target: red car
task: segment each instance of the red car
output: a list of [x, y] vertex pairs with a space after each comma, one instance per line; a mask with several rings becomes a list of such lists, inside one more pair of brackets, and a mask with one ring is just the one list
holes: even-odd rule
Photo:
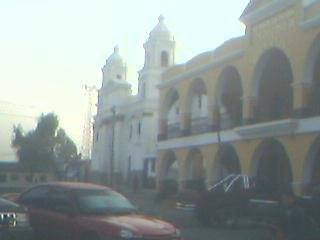
[[117, 192], [107, 187], [93, 184], [83, 183], [59, 182], [39, 185], [31, 188], [18, 197], [17, 202], [27, 207], [30, 212], [30, 218], [31, 224], [38, 239], [45, 240], [118, 240], [123, 239], [146, 240], [181, 240], [180, 231], [171, 224], [150, 216], [140, 214], [134, 206], [123, 196]]

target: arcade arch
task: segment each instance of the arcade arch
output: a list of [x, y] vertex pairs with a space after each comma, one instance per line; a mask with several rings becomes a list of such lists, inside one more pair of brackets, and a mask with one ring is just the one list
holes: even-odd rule
[[285, 191], [292, 191], [292, 172], [291, 167], [290, 160], [284, 147], [281, 142], [275, 139], [271, 138], [262, 141], [257, 148], [254, 153], [252, 161], [252, 175], [256, 177], [260, 184], [263, 184], [265, 190], [271, 193], [279, 193]]
[[215, 162], [213, 172], [214, 182], [216, 182], [222, 179], [231, 174], [240, 174], [241, 172], [240, 160], [239, 159], [236, 151], [233, 146], [229, 143], [225, 143], [223, 144], [222, 144], [217, 153], [215, 158]]
[[310, 98], [309, 100], [307, 109], [309, 109], [310, 115], [314, 116], [316, 115], [320, 115], [320, 61], [320, 33], [315, 39], [311, 47], [310, 48], [307, 61], [305, 77], [307, 83], [311, 84]]
[[175, 155], [173, 151], [168, 151], [165, 155], [162, 161], [161, 173], [160, 173], [162, 177], [160, 178], [163, 180], [172, 180], [178, 182], [179, 170]]
[[187, 103], [190, 121], [190, 126], [192, 134], [193, 133], [199, 133], [206, 132], [208, 127], [208, 103], [207, 88], [203, 80], [199, 78], [198, 78], [192, 81], [189, 89]]
[[263, 122], [287, 118], [291, 116], [293, 108], [293, 91], [291, 84], [293, 81], [293, 76], [290, 61], [284, 52], [280, 49], [276, 48], [272, 48], [263, 53], [258, 62], [255, 68], [253, 83], [253, 94], [257, 100], [254, 113], [254, 117], [257, 122]]
[[319, 186], [320, 184], [320, 136], [318, 136], [311, 146], [308, 152], [304, 169], [304, 190], [306, 194], [312, 193], [314, 187]]
[[239, 126], [242, 122], [242, 100], [241, 100], [243, 93], [240, 74], [236, 68], [232, 66], [229, 66], [224, 69], [220, 75], [218, 79], [217, 98], [217, 102], [219, 109], [219, 111], [221, 118], [220, 124], [222, 129], [230, 128], [235, 126]]
[[185, 187], [187, 188], [194, 189], [198, 189], [204, 187], [205, 175], [205, 173], [203, 163], [203, 156], [200, 150], [196, 148], [192, 149], [191, 149], [186, 159], [185, 168]]
[[171, 137], [178, 136], [180, 131], [180, 116], [179, 99], [179, 95], [176, 89], [173, 88], [168, 92], [164, 101], [163, 104], [162, 112], [161, 113], [162, 121], [165, 125], [162, 130], [162, 134], [169, 138]]

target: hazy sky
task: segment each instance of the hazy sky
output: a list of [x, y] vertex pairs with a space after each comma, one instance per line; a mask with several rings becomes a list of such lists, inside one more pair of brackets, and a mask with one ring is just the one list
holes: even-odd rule
[[[175, 0], [138, 0], [134, 1], [128, 0], [0, 0], [0, 156], [0, 160], [8, 157], [12, 125], [19, 122], [28, 129], [35, 123], [32, 119], [3, 114], [2, 112], [25, 115], [53, 111], [59, 115], [61, 125], [74, 139], [77, 144], [81, 144], [82, 129], [86, 100], [84, 93], [81, 89], [82, 84], [101, 86], [101, 68], [104, 64], [106, 59], [112, 52], [115, 45], [119, 46], [121, 54], [129, 67], [129, 81], [135, 86], [137, 78], [136, 72], [142, 68], [144, 59], [144, 52], [142, 44], [147, 40], [149, 33], [157, 23], [159, 14], [163, 14], [165, 18], [165, 24], [174, 35], [177, 43], [177, 60], [180, 64], [205, 51], [212, 50], [228, 39], [244, 34], [244, 27], [238, 19], [249, 0], [199, 0], [195, 1]], [[18, 107], [9, 107], [1, 101], [16, 103]], [[22, 111], [20, 105], [28, 105]]]

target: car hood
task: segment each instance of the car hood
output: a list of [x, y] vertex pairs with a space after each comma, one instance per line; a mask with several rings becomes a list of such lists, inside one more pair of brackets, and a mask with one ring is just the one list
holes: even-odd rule
[[160, 235], [173, 234], [176, 228], [171, 224], [153, 217], [140, 214], [128, 214], [130, 215], [108, 216], [99, 216], [98, 218], [100, 222], [106, 223], [120, 229], [124, 229], [132, 231], [136, 234], [145, 235]]
[[19, 205], [15, 203], [2, 198], [0, 198], [0, 212], [25, 212], [26, 210], [26, 209]]

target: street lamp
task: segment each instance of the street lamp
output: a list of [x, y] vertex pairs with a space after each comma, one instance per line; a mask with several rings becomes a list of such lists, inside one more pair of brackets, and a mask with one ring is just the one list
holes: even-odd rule
[[218, 147], [219, 151], [221, 148], [221, 119], [220, 108], [218, 108], [217, 113], [217, 133]]
[[223, 175], [223, 169], [221, 161], [222, 142], [221, 141], [221, 119], [220, 106], [217, 106], [217, 111], [216, 109], [217, 116], [216, 114], [217, 118], [216, 120], [217, 122], [217, 132], [218, 148], [218, 153], [217, 158], [220, 164], [220, 166], [218, 166], [220, 169], [220, 174], [219, 172], [221, 179]]
[[110, 167], [110, 187], [113, 187], [114, 173], [114, 146], [115, 128], [115, 120], [116, 108], [114, 105], [111, 109], [112, 115], [112, 131], [111, 146], [111, 150]]

